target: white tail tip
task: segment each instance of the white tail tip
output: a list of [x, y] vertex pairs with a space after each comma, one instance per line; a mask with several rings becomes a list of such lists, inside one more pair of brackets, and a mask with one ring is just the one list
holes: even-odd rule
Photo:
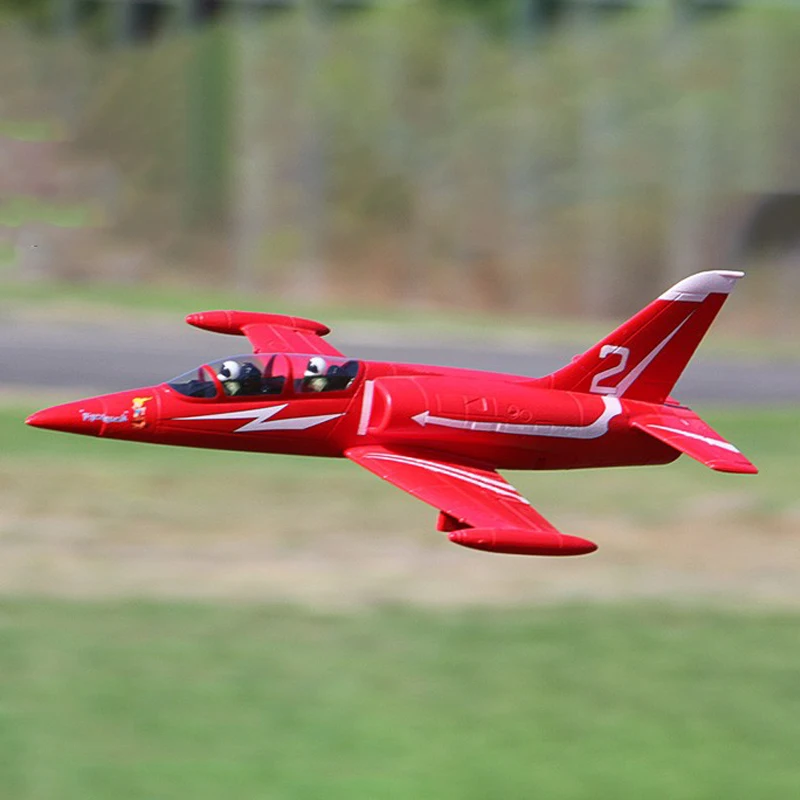
[[675, 301], [696, 302], [703, 302], [711, 293], [729, 294], [738, 280], [744, 276], [743, 271], [717, 270], [697, 273], [682, 280], [661, 295], [658, 299]]

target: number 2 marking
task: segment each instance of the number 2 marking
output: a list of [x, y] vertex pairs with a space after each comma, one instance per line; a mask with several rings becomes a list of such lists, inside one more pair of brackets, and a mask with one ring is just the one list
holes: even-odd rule
[[627, 347], [609, 345], [604, 345], [601, 349], [599, 355], [602, 360], [610, 355], [618, 355], [620, 359], [618, 364], [596, 374], [593, 379], [589, 390], [594, 393], [613, 394], [617, 391], [617, 386], [602, 385], [601, 382], [613, 376], [622, 373], [625, 369], [630, 355], [630, 351]]

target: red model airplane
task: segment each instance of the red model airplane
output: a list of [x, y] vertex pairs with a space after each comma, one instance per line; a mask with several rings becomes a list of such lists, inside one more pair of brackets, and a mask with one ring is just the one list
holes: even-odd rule
[[348, 458], [439, 510], [438, 529], [459, 545], [493, 552], [535, 555], [578, 555], [596, 550], [594, 542], [557, 532], [496, 470], [568, 469], [669, 463], [684, 453], [717, 471], [757, 473], [753, 464], [686, 407], [668, 395], [742, 272], [710, 271], [684, 279], [567, 366], [542, 378], [441, 367], [349, 360], [322, 338], [330, 329], [317, 322], [289, 316], [235, 311], [213, 311], [188, 315], [186, 322], [209, 331], [247, 336], [255, 352], [207, 364], [161, 385], [100, 396], [39, 411], [26, 420], [32, 426], [90, 435], [171, 445]]

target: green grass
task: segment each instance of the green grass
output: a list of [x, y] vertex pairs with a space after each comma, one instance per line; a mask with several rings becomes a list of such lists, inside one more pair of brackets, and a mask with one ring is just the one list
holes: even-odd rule
[[60, 140], [63, 136], [62, 126], [53, 121], [38, 119], [31, 119], [27, 120], [21, 119], [16, 120], [6, 119], [0, 119], [0, 137], [32, 142], [44, 142]]
[[[28, 599], [0, 601], [0, 797], [4, 800], [217, 800], [295, 800], [549, 798], [702, 800], [794, 797], [800, 778], [796, 749], [800, 734], [800, 616], [795, 612], [726, 611], [634, 604], [436, 611], [362, 605], [357, 612], [302, 611], [292, 606], [98, 601], [91, 604]], [[379, 533], [403, 543], [411, 535], [437, 549], [433, 511], [346, 462], [153, 447], [32, 430], [21, 423], [35, 403], [7, 400], [0, 407], [0, 532], [18, 542], [51, 534], [57, 524], [77, 519], [74, 559], [92, 539], [124, 536], [150, 552], [158, 573], [161, 537], [173, 532], [194, 543], [198, 537], [267, 532], [327, 543], [331, 531], [347, 531], [348, 542]], [[795, 509], [800, 435], [796, 409], [705, 411], [703, 415], [763, 468], [757, 478], [717, 475], [686, 459], [666, 467], [510, 476], [550, 518], [573, 511], [612, 520], [622, 515], [658, 526], [664, 518], [694, 516], [692, 503], [719, 492], [736, 500], [730, 519], [746, 514], [766, 532], [781, 513]], [[300, 582], [321, 579], [318, 568], [295, 576]], [[360, 568], [358, 544], [349, 551], [354, 570]]]
[[98, 218], [99, 210], [86, 204], [74, 203], [49, 203], [34, 197], [21, 196], [6, 199], [0, 206], [0, 226], [15, 228], [32, 223], [43, 223], [63, 227], [72, 228], [83, 227], [95, 224]]
[[351, 615], [312, 614], [288, 608], [138, 604], [63, 604], [6, 601], [0, 607], [0, 781], [4, 800], [158, 800], [372, 798], [483, 800], [490, 798], [783, 799], [795, 796], [799, 784], [800, 692], [797, 685], [800, 639], [798, 616], [689, 611], [637, 606], [488, 611], [418, 612], [384, 608]]
[[[300, 533], [293, 525], [300, 525], [309, 536], [320, 525], [302, 512], [313, 489], [316, 508], [325, 510], [326, 525], [356, 532], [429, 530], [433, 523], [431, 510], [345, 461], [158, 447], [30, 429], [21, 422], [36, 405], [0, 405], [0, 498], [7, 508], [17, 508], [23, 516], [40, 513], [85, 515], [118, 525], [192, 518], [200, 529], [215, 530], [217, 517], [210, 513], [223, 480], [231, 508], [256, 508], [278, 520], [288, 517], [281, 525], [290, 536]], [[796, 479], [800, 465], [800, 427], [796, 409], [699, 410], [704, 418], [762, 469], [759, 476], [734, 476], [713, 472], [685, 457], [668, 466], [564, 472], [507, 472], [509, 479], [548, 517], [567, 514], [585, 518], [622, 519], [645, 527], [700, 517], [709, 497], [715, 517], [769, 526], [779, 515], [798, 511]]]
[[512, 476], [515, 484], [534, 500], [539, 496], [561, 504], [575, 506], [576, 502], [589, 513], [606, 514], [620, 513], [642, 524], [691, 516], [695, 502], [707, 497], [717, 497], [722, 507], [727, 496], [730, 510], [718, 509], [718, 515], [740, 519], [764, 519], [788, 510], [799, 510], [796, 475], [800, 472], [800, 412], [795, 408], [750, 409], [743, 408], [707, 409], [695, 407], [700, 416], [725, 438], [735, 444], [761, 471], [757, 476], [736, 475], [714, 472], [685, 456], [673, 463], [664, 466], [548, 473], [520, 473]]
[[0, 276], [4, 272], [12, 267], [16, 264], [17, 257], [16, 248], [11, 242], [0, 241]]

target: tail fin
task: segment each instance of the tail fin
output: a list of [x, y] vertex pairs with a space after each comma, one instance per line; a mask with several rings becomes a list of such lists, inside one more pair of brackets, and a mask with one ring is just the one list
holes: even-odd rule
[[552, 388], [609, 395], [656, 403], [664, 402], [737, 281], [745, 273], [732, 271], [707, 271], [685, 278], [663, 294], [593, 347], [550, 376]]

